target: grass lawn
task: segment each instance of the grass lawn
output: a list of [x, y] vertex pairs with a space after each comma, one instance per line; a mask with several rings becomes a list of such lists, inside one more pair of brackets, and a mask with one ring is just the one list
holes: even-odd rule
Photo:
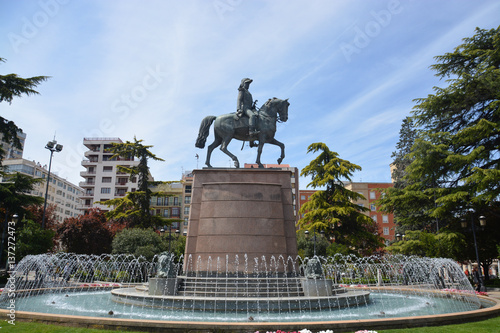
[[[485, 321], [469, 323], [457, 325], [453, 325], [434, 327], [428, 327], [407, 329], [385, 330], [377, 332], [379, 333], [462, 333], [468, 333], [472, 332], [477, 333], [500, 333], [500, 317], [496, 317]], [[14, 326], [2, 321], [0, 332], [27, 333], [46, 333], [50, 332], [63, 333], [99, 333], [122, 332], [131, 332], [127, 331], [114, 331], [94, 329], [89, 329], [68, 327], [53, 325], [48, 325], [36, 323], [17, 322]], [[363, 328], [368, 330], [371, 328], [367, 327]]]

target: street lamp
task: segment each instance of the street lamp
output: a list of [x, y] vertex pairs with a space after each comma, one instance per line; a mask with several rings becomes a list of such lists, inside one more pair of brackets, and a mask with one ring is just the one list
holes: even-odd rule
[[[313, 251], [315, 257], [316, 255], [316, 235], [315, 228], [313, 228], [313, 235], [314, 233], [313, 240]], [[310, 231], [306, 230], [303, 232], [305, 233], [305, 237], [308, 238], [309, 234], [309, 232]], [[323, 236], [324, 232], [323, 230], [322, 230], [320, 232]]]
[[58, 145], [56, 140], [52, 140], [47, 143], [45, 147], [47, 149], [51, 151], [50, 156], [48, 174], [47, 179], [46, 190], [45, 194], [44, 207], [42, 221], [42, 229], [46, 228], [45, 227], [45, 220], [46, 212], [47, 200], [49, 184], [50, 180], [50, 176], [52, 157], [54, 152], [61, 152], [63, 148], [63, 145], [59, 144]]
[[[471, 227], [473, 235], [474, 245], [476, 257], [479, 273], [481, 273], [481, 267], [479, 259], [477, 243], [476, 239], [475, 222], [474, 224], [473, 213], [471, 216]], [[479, 218], [480, 226], [485, 228], [486, 224], [486, 220], [485, 216], [480, 216]], [[462, 219], [461, 224], [462, 227], [465, 228], [467, 227], [467, 221], [464, 219]], [[485, 273], [483, 270], [483, 275], [485, 275]]]

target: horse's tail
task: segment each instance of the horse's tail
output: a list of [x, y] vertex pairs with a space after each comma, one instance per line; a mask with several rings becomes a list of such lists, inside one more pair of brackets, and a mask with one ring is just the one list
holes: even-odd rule
[[214, 121], [217, 118], [214, 116], [207, 116], [202, 120], [199, 131], [198, 137], [195, 144], [195, 147], [200, 148], [204, 148], [206, 140], [209, 135], [209, 130], [211, 125]]

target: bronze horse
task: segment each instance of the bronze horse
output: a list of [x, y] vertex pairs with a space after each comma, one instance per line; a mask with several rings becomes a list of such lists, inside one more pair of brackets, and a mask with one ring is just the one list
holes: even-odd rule
[[288, 108], [289, 104], [288, 99], [284, 100], [274, 98], [269, 100], [260, 108], [257, 127], [259, 134], [249, 136], [248, 117], [242, 117], [238, 121], [234, 113], [221, 115], [217, 117], [213, 116], [208, 116], [203, 119], [199, 130], [199, 134], [195, 146], [199, 148], [204, 148], [211, 124], [215, 121], [214, 127], [215, 139], [213, 143], [208, 146], [207, 153], [206, 164], [210, 169], [210, 160], [212, 152], [216, 147], [221, 146], [220, 149], [232, 159], [236, 168], [239, 168], [239, 162], [236, 156], [229, 152], [227, 148], [233, 138], [238, 140], [251, 142], [258, 140], [258, 152], [256, 162], [260, 168], [264, 168], [260, 160], [263, 146], [266, 142], [281, 147], [281, 155], [278, 161], [280, 165], [285, 156], [284, 144], [274, 138], [277, 122], [286, 122], [288, 118]]

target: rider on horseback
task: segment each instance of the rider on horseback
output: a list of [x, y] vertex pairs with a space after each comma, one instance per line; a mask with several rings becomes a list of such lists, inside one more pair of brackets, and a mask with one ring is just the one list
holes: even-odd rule
[[255, 135], [259, 133], [256, 129], [256, 118], [258, 115], [255, 104], [256, 104], [257, 100], [254, 102], [251, 94], [248, 90], [250, 85], [254, 80], [247, 78], [241, 79], [241, 83], [238, 89], [239, 93], [238, 94], [237, 105], [236, 120], [238, 120], [244, 115], [249, 116], [249, 135]]

